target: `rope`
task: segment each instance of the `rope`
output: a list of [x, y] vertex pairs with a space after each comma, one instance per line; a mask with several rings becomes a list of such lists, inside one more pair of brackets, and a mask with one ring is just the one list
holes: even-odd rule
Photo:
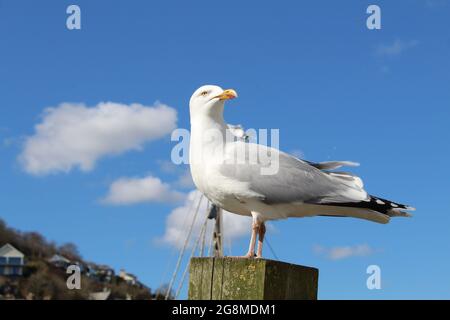
[[[206, 226], [202, 235], [202, 240], [199, 254], [202, 258], [204, 256], [204, 252], [206, 240], [206, 232], [207, 228]], [[208, 213], [211, 205], [211, 204], [208, 200], [207, 207], [207, 211]], [[209, 219], [208, 215], [207, 218], [208, 219]]]
[[190, 238], [194, 225], [197, 216], [199, 211], [199, 208], [203, 198], [203, 194], [202, 194], [199, 199], [195, 213], [185, 241], [182, 249], [179, 256], [175, 269], [169, 284], [167, 290], [165, 297], [165, 300], [168, 300], [172, 287], [179, 269], [181, 262], [182, 259]]
[[270, 244], [267, 238], [267, 236], [264, 240], [268, 246], [272, 254], [275, 258], [276, 260], [280, 260], [279, 259], [274, 250]]
[[219, 207], [217, 207], [217, 213], [214, 230], [213, 236], [214, 242], [214, 256], [217, 257], [223, 257], [223, 240], [222, 233], [223, 229], [222, 228], [223, 222], [222, 209]]
[[[171, 261], [175, 255], [176, 250], [175, 246], [171, 251], [170, 257], [168, 258], [161, 281], [159, 288], [162, 288], [164, 284], [165, 279], [167, 275], [169, 267], [169, 265]], [[191, 212], [193, 209], [195, 201], [201, 194], [196, 192], [195, 196], [196, 196], [190, 204], [188, 210], [188, 214], [185, 215], [181, 229], [183, 231], [185, 227], [187, 222], [187, 218], [189, 217]], [[181, 236], [181, 233], [177, 235], [177, 237], [175, 243], [177, 243]]]
[[200, 240], [201, 238], [200, 246], [198, 252], [198, 256], [203, 257], [204, 255], [204, 244], [206, 232], [207, 226], [207, 222], [206, 220], [206, 225], [204, 229], [200, 234]]
[[[208, 219], [207, 215], [206, 218], [202, 226], [198, 237], [191, 251], [190, 258], [192, 258], [193, 257], [198, 246], [200, 242], [201, 236], [202, 238], [202, 234], [205, 231]], [[176, 292], [175, 299], [178, 297], [183, 286], [185, 279], [189, 267], [189, 263], [187, 263], [178, 287]]]
[[208, 246], [208, 251], [207, 255], [208, 257], [211, 256], [211, 252], [213, 247], [213, 243], [214, 237], [211, 237], [210, 239], [209, 248]]

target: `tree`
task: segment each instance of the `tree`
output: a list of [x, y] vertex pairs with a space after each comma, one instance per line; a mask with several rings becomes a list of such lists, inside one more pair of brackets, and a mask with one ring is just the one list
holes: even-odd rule
[[[168, 284], [163, 284], [157, 289], [156, 290], [154, 295], [156, 300], [165, 300], [165, 298], [168, 288]], [[175, 299], [174, 293], [173, 290], [170, 290], [170, 292], [168, 296], [168, 300], [172, 300]]]
[[62, 255], [73, 261], [78, 261], [82, 260], [81, 256], [76, 245], [73, 243], [66, 243], [62, 245], [58, 248], [58, 249], [61, 255]]

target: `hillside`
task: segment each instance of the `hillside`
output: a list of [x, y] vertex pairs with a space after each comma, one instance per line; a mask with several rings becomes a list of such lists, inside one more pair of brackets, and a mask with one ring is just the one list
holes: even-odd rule
[[[108, 266], [86, 261], [82, 257], [75, 245], [71, 243], [60, 245], [47, 240], [40, 234], [36, 232], [21, 232], [7, 226], [5, 222], [0, 219], [0, 248], [8, 244], [24, 254], [24, 265], [20, 269], [20, 273], [12, 275], [5, 272], [5, 257], [0, 262], [0, 299], [105, 299], [137, 299], [144, 300], [161, 298], [161, 289], [152, 294], [151, 289], [140, 283], [136, 277], [122, 270], [117, 276], [115, 271]], [[81, 271], [81, 288], [69, 290], [66, 283], [68, 275], [66, 271], [69, 265], [78, 265]]]

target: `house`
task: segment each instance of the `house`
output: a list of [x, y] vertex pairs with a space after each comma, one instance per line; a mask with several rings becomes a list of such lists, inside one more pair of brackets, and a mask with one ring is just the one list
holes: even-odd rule
[[115, 275], [115, 274], [114, 270], [110, 267], [106, 265], [99, 265], [87, 264], [85, 268], [85, 275], [89, 277], [103, 283], [111, 283]]
[[123, 269], [121, 269], [119, 274], [119, 278], [120, 278], [126, 282], [128, 284], [132, 285], [136, 285], [137, 283], [137, 278], [135, 275], [125, 272], [125, 270]]
[[8, 243], [0, 248], [0, 275], [7, 276], [20, 276], [23, 274], [24, 262], [24, 254]]
[[94, 265], [90, 264], [86, 264], [84, 267], [84, 272], [88, 278], [89, 277], [95, 278], [97, 274], [97, 270], [96, 270]]
[[65, 257], [61, 255], [57, 254], [55, 254], [48, 260], [50, 263], [59, 268], [66, 269], [71, 263], [71, 261]]
[[139, 280], [138, 282], [137, 280], [136, 285], [138, 288], [148, 290], [146, 291], [151, 292], [151, 289], [147, 286], [141, 282]]
[[97, 276], [101, 282], [105, 282], [110, 283], [114, 277], [115, 275], [114, 269], [106, 265], [101, 265], [97, 267]]
[[86, 269], [87, 267], [84, 263], [77, 261], [76, 260], [73, 264], [79, 267], [81, 273], [85, 274], [87, 271]]

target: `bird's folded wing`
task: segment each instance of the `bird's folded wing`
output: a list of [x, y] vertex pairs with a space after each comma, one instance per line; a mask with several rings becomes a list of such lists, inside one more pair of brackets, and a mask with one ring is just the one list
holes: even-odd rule
[[[363, 189], [361, 179], [345, 173], [327, 173], [306, 162], [270, 147], [249, 143], [244, 144], [244, 142], [228, 143], [225, 149], [225, 157], [234, 157], [245, 148], [246, 163], [236, 163], [236, 161], [230, 161], [220, 165], [220, 173], [235, 182], [246, 183], [248, 190], [248, 194], [259, 194], [265, 203], [290, 203], [301, 202], [316, 203], [362, 201], [369, 197]], [[264, 174], [263, 168], [279, 168], [272, 174]], [[271, 156], [261, 158], [261, 154]], [[253, 161], [258, 157], [258, 162]]]
[[332, 170], [337, 169], [344, 166], [354, 167], [359, 166], [359, 163], [354, 162], [350, 161], [331, 161], [321, 162], [317, 163], [304, 160], [301, 160], [316, 168], [322, 170]]

